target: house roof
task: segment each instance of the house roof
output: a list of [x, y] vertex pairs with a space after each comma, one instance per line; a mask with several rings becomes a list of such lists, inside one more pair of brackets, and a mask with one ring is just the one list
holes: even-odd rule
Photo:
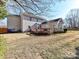
[[59, 22], [57, 21], [62, 20], [62, 18], [58, 18], [56, 19], [51, 20], [48, 22]]
[[22, 13], [21, 15], [29, 16], [35, 18], [42, 19], [40, 20], [45, 20], [46, 22], [46, 19], [40, 16], [38, 16], [28, 13], [30, 14], [26, 13]]

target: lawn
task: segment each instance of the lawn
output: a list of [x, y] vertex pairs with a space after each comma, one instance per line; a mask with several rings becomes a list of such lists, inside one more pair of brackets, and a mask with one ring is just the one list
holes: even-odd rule
[[0, 59], [4, 59], [6, 50], [6, 41], [4, 37], [2, 36], [0, 36]]
[[[8, 49], [6, 55], [7, 53], [6, 58], [7, 59], [79, 59], [79, 31], [68, 31], [67, 33], [63, 33], [59, 34], [61, 33], [55, 34], [54, 34], [46, 36], [37, 36], [33, 35], [29, 36], [24, 33], [18, 33], [8, 34], [4, 34], [2, 35], [6, 38]], [[5, 43], [5, 40], [4, 41]]]

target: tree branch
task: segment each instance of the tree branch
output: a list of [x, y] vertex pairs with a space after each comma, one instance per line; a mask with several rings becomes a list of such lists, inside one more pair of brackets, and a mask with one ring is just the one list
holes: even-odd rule
[[35, 12], [38, 12], [32, 8], [28, 7], [30, 6], [21, 5], [17, 0], [13, 0], [17, 3], [27, 12], [25, 8], [23, 7], [26, 7], [30, 9]]
[[39, 9], [37, 10], [43, 11], [37, 6], [39, 5], [35, 4], [33, 0], [31, 0], [34, 5]]

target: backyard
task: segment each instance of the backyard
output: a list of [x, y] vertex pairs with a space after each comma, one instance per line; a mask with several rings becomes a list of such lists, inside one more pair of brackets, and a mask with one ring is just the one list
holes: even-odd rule
[[55, 34], [50, 35], [46, 36], [42, 35], [44, 36], [39, 36], [32, 35], [30, 36], [25, 34], [27, 33], [19, 33], [7, 34], [3, 34], [1, 35], [5, 37], [3, 38], [6, 38], [7, 45], [8, 49], [7, 47], [7, 52], [5, 56], [6, 58], [4, 59], [77, 59], [78, 57], [79, 52], [78, 54], [79, 50], [78, 52], [79, 48], [79, 31], [68, 31], [67, 33]]
[[[0, 0], [0, 59], [79, 59], [79, 0]], [[52, 35], [35, 35], [27, 33], [23, 33], [29, 31], [33, 33], [47, 33]], [[67, 32], [65, 33], [58, 33], [59, 32]], [[53, 33], [56, 32], [58, 32], [57, 33]], [[19, 33], [20, 32], [22, 33]], [[51, 34], [52, 33], [54, 34]]]

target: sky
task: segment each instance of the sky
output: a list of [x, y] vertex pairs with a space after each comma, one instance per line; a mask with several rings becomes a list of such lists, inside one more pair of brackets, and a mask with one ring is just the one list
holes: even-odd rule
[[[56, 18], [60, 18], [60, 17], [64, 19], [71, 9], [79, 9], [79, 0], [64, 0], [66, 1], [58, 2], [53, 6], [51, 4], [50, 9], [51, 12], [47, 15], [49, 16], [41, 16], [44, 17], [48, 20], [51, 20]], [[11, 3], [7, 5], [6, 3], [6, 8], [9, 14], [18, 15], [22, 12], [19, 12], [22, 10], [23, 10], [23, 12], [25, 11], [22, 9], [20, 10], [19, 9], [18, 7], [13, 7], [13, 3], [14, 4], [11, 0], [9, 2], [11, 1]], [[7, 22], [7, 18], [5, 18], [2, 22], [1, 20], [1, 24], [7, 25], [5, 24], [7, 24], [6, 20]], [[8, 7], [8, 5], [9, 5], [9, 6]], [[11, 8], [11, 6], [12, 6], [12, 7]]]
[[[60, 17], [65, 18], [67, 14], [68, 14], [71, 9], [73, 9], [77, 8], [75, 9], [79, 8], [79, 0], [64, 0], [66, 1], [58, 2], [53, 6], [51, 4], [50, 10], [51, 8], [50, 12], [51, 11], [48, 16], [43, 16], [45, 17], [49, 20], [50, 19], [59, 18]], [[11, 1], [7, 2], [10, 4], [8, 4], [9, 6], [8, 5], [6, 9], [9, 11], [9, 14], [17, 14], [17, 16], [20, 12], [20, 10], [18, 10], [19, 9], [16, 5], [16, 7], [10, 7], [15, 3], [11, 2], [13, 3], [9, 3]], [[17, 7], [17, 9], [16, 8]]]
[[60, 17], [65, 18], [67, 14], [68, 14], [71, 9], [78, 9], [79, 7], [79, 0], [65, 0], [67, 1], [63, 1], [59, 3], [56, 3], [54, 7], [51, 6], [52, 9], [50, 9], [55, 11], [56, 12], [52, 12], [49, 14], [54, 16], [53, 17], [49, 16], [50, 19], [56, 18]]
[[4, 20], [0, 20], [0, 27], [3, 26], [3, 27], [6, 26], [7, 28], [7, 18], [4, 18]]
[[[79, 8], [79, 0], [65, 0], [66, 1], [58, 2], [54, 6], [51, 5], [50, 7], [50, 10], [51, 12], [47, 16], [43, 16], [46, 17], [49, 21], [50, 19], [59, 18], [59, 17], [65, 18], [67, 14], [69, 13], [70, 10], [72, 9], [75, 9], [75, 8], [77, 9], [77, 8]], [[10, 14], [19, 14], [20, 13], [20, 10], [18, 10], [19, 8], [17, 7], [17, 9], [16, 9], [16, 7], [14, 7], [14, 10], [13, 7], [11, 7], [13, 5], [12, 3], [11, 4], [9, 4], [9, 6], [8, 5], [6, 9], [7, 9]], [[18, 11], [17, 10], [18, 10]], [[49, 12], [49, 11], [48, 12]]]
[[[52, 11], [48, 14], [48, 18], [47, 16], [42, 16], [44, 17], [48, 20], [51, 20], [56, 18], [60, 18], [60, 17], [64, 19], [71, 9], [79, 9], [79, 0], [64, 0], [66, 1], [58, 2], [53, 6], [51, 4], [50, 8], [51, 10], [49, 11]], [[23, 9], [19, 10], [19, 8], [17, 7], [10, 7], [13, 6], [14, 3], [12, 1], [11, 3], [7, 5], [6, 3], [6, 8], [9, 14], [19, 15], [21, 12], [20, 11], [22, 10], [24, 13], [24, 10]], [[2, 21], [0, 21], [2, 25], [6, 25], [7, 23], [7, 18], [6, 18]], [[10, 2], [12, 0], [8, 1]], [[8, 5], [9, 5], [9, 6], [8, 7]]]

